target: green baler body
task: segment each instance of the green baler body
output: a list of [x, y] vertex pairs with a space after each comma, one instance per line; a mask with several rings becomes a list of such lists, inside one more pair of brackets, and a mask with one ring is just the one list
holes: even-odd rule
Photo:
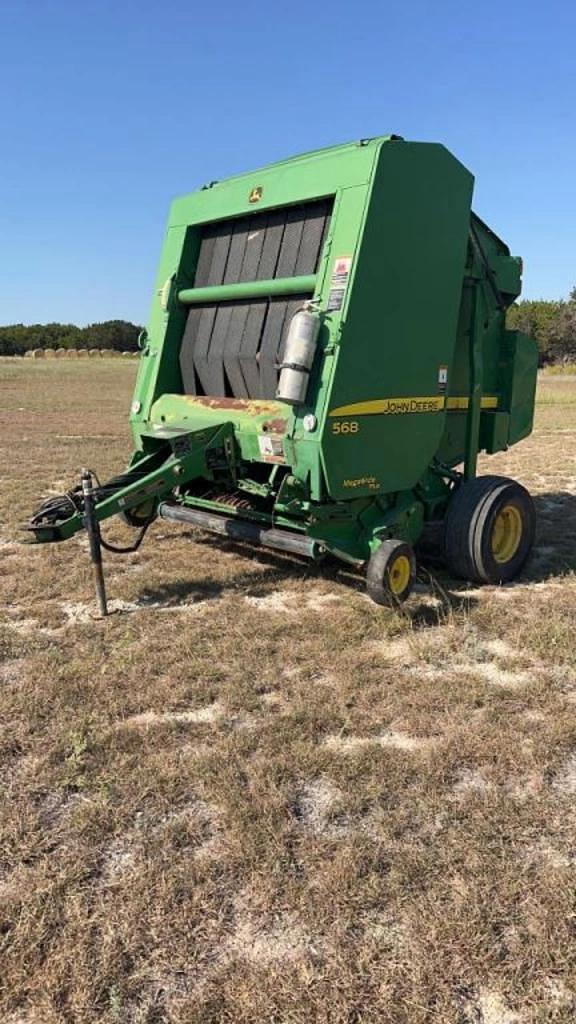
[[[505, 309], [520, 292], [521, 263], [471, 211], [473, 177], [443, 146], [383, 137], [306, 154], [208, 187], [175, 201], [171, 209], [149, 326], [145, 335], [131, 414], [136, 466], [177, 438], [211, 439], [224, 425], [230, 439], [221, 469], [209, 461], [175, 491], [172, 477], [167, 492], [184, 506], [217, 510], [223, 496], [227, 513], [304, 532], [344, 558], [363, 560], [386, 535], [417, 541], [426, 521], [441, 519], [462, 462], [467, 476], [474, 475], [477, 452], [502, 450], [531, 432], [538, 356], [532, 339], [505, 329]], [[275, 400], [277, 371], [290, 318], [305, 300], [312, 300], [322, 320], [305, 403], [294, 406]], [[145, 493], [129, 487], [118, 507], [134, 507]], [[230, 493], [244, 495], [246, 501], [229, 501]]]

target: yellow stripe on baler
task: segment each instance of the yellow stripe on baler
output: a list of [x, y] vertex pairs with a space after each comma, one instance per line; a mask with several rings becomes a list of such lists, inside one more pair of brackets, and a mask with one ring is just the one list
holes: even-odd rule
[[[459, 410], [464, 410], [468, 409], [470, 401], [469, 397], [448, 397], [446, 401], [446, 407], [448, 411]], [[498, 396], [484, 396], [481, 400], [481, 408], [486, 410], [491, 409], [497, 409], [498, 405]]]
[[[454, 396], [448, 397], [436, 395], [421, 397], [392, 397], [355, 403], [335, 408], [328, 413], [330, 417], [356, 416], [367, 415], [400, 415], [444, 411], [460, 411], [468, 409], [470, 400], [464, 396]], [[481, 409], [496, 409], [498, 405], [498, 398], [494, 396], [484, 396], [481, 400]]]

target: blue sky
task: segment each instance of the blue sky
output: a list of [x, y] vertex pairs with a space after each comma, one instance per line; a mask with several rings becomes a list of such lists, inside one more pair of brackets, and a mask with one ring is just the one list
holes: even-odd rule
[[475, 209], [525, 261], [524, 295], [531, 298], [563, 296], [576, 282], [576, 5], [570, 0], [488, 0], [475, 6], [454, 0], [348, 3], [323, 0], [287, 3], [126, 0], [2, 0], [0, 7], [0, 102], [2, 149], [0, 161], [0, 322], [90, 321], [114, 318], [146, 321], [170, 198], [217, 179], [308, 149], [366, 136], [395, 132], [409, 139], [442, 141], [476, 174]]

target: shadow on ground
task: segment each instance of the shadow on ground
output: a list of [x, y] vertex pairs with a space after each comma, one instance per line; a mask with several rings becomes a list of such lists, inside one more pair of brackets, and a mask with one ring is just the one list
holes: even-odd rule
[[537, 529], [536, 542], [533, 554], [522, 577], [525, 582], [536, 582], [544, 580], [551, 576], [563, 576], [576, 571], [576, 495], [568, 492], [549, 492], [534, 496], [537, 516]]
[[[263, 570], [234, 575], [229, 581], [182, 581], [144, 590], [141, 599], [142, 603], [157, 602], [176, 605], [191, 598], [198, 601], [214, 599], [230, 591], [245, 591], [247, 596], [264, 596], [286, 579], [330, 581], [344, 585], [354, 592], [364, 592], [364, 574], [329, 557], [318, 563], [308, 562], [293, 556], [191, 531], [181, 533], [182, 540], [190, 540], [201, 548], [218, 550], [249, 558]], [[535, 496], [538, 526], [534, 552], [517, 583], [523, 585], [544, 581], [551, 576], [561, 576], [576, 571], [576, 496], [566, 492], [550, 492]], [[420, 591], [424, 588], [437, 599], [434, 604], [413, 600], [403, 613], [409, 616], [414, 626], [424, 627], [437, 625], [439, 618], [449, 613], [469, 611], [477, 602], [472, 595], [459, 592], [469, 588], [469, 584], [450, 578], [437, 559], [424, 557], [419, 575]]]

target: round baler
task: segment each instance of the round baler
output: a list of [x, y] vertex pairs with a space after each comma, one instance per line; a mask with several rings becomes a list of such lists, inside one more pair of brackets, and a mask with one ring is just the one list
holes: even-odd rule
[[519, 572], [531, 548], [534, 531], [533, 503], [523, 486], [499, 476], [476, 476], [478, 454], [500, 452], [528, 435], [532, 428], [538, 352], [532, 339], [505, 326], [505, 311], [521, 291], [521, 262], [471, 210], [473, 176], [442, 145], [408, 142], [390, 135], [310, 153], [226, 181], [213, 183], [172, 204], [148, 330], [141, 337], [141, 357], [130, 417], [135, 449], [127, 471], [102, 486], [91, 482], [40, 508], [29, 524], [37, 542], [62, 540], [87, 526], [96, 558], [102, 519], [120, 513], [132, 526], [145, 528], [156, 516], [210, 530], [236, 539], [316, 558], [329, 553], [355, 565], [367, 564], [367, 592], [379, 603], [396, 603], [408, 596], [416, 574], [414, 546], [434, 534], [453, 575], [478, 582], [505, 583]]

